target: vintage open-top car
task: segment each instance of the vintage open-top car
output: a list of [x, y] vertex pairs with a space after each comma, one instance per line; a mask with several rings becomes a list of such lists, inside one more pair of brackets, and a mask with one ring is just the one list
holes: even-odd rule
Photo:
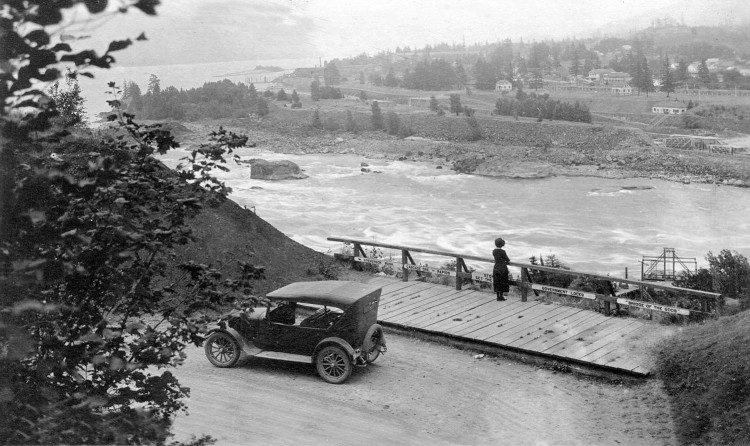
[[329, 383], [343, 383], [351, 375], [354, 365], [363, 366], [373, 362], [387, 348], [382, 328], [377, 322], [378, 308], [382, 287], [347, 281], [317, 281], [293, 283], [267, 294], [269, 302], [266, 307], [256, 308], [252, 311], [234, 311], [222, 317], [216, 327], [210, 331], [205, 343], [205, 352], [209, 362], [218, 367], [232, 367], [239, 361], [241, 356], [284, 360], [314, 364], [319, 375]]

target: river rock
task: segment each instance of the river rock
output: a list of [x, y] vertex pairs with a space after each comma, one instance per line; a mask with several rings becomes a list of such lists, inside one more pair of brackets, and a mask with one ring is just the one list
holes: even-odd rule
[[288, 160], [272, 161], [268, 161], [260, 159], [252, 159], [248, 161], [251, 165], [251, 179], [273, 180], [296, 179], [301, 179], [308, 178], [308, 175], [302, 173], [298, 165]]
[[512, 162], [492, 160], [491, 161], [479, 164], [473, 172], [475, 174], [500, 177], [522, 179], [545, 178], [551, 176], [551, 169], [548, 164], [541, 162]]

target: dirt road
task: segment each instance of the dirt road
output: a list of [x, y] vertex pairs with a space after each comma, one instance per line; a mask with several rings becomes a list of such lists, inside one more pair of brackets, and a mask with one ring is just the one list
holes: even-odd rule
[[201, 349], [189, 349], [187, 363], [176, 372], [182, 384], [191, 388], [188, 416], [178, 415], [174, 427], [176, 439], [183, 440], [193, 435], [209, 434], [218, 440], [217, 444], [312, 445], [481, 445], [490, 444], [527, 445], [650, 445], [675, 443], [667, 398], [655, 380], [633, 385], [604, 383], [487, 356], [405, 336], [387, 333], [389, 351], [368, 368], [358, 368], [344, 385], [329, 385], [318, 377], [311, 366], [279, 362], [254, 360], [234, 369], [218, 369], [208, 363]]

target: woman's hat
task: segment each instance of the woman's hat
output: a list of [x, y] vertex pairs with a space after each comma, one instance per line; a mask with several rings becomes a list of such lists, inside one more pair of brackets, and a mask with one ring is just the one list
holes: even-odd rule
[[505, 242], [502, 238], [497, 238], [496, 237], [495, 242], [496, 247], [500, 247], [504, 246]]

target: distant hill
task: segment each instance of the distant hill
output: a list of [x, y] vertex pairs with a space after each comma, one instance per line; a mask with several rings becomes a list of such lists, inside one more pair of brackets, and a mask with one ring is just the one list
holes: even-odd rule
[[655, 53], [678, 54], [689, 60], [697, 60], [714, 57], [725, 58], [735, 58], [750, 59], [750, 23], [732, 26], [707, 26], [693, 27], [680, 25], [676, 26], [650, 27], [637, 32], [632, 37], [642, 41], [652, 42]]
[[254, 69], [254, 71], [269, 72], [277, 72], [284, 71], [284, 68], [277, 66], [269, 66], [257, 65]]
[[613, 36], [624, 37], [645, 28], [651, 27], [657, 19], [670, 18], [676, 22], [690, 27], [719, 26], [724, 27], [750, 23], [750, 9], [746, 0], [714, 0], [709, 2], [704, 0], [677, 0], [673, 3], [658, 9], [652, 9], [641, 14], [634, 10], [634, 14], [604, 24], [597, 29], [594, 34], [601, 36]]

